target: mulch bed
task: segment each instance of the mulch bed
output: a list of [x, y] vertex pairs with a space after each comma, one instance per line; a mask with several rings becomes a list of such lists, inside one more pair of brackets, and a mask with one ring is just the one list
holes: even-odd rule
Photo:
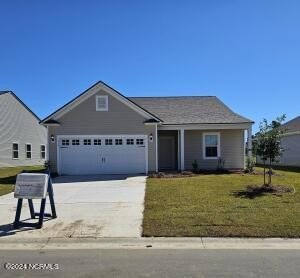
[[278, 196], [280, 196], [285, 193], [291, 193], [295, 191], [293, 187], [282, 185], [249, 185], [244, 189], [246, 190], [237, 191], [233, 192], [233, 195], [237, 197], [244, 198], [253, 199], [257, 197], [261, 197], [270, 194]]

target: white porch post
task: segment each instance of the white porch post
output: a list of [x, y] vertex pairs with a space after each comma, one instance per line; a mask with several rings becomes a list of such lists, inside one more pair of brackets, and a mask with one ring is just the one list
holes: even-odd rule
[[247, 144], [248, 142], [247, 147], [248, 151], [247, 154], [249, 158], [252, 158], [252, 126], [250, 126], [247, 131]]
[[185, 167], [184, 158], [184, 129], [180, 129], [180, 167], [181, 171], [184, 171]]
[[155, 171], [158, 172], [158, 134], [157, 123], [155, 126]]

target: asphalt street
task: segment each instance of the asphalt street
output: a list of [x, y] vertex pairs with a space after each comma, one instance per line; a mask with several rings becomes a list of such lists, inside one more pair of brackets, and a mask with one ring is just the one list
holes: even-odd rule
[[[0, 278], [9, 277], [111, 277], [217, 277], [264, 277], [268, 278], [281, 277], [300, 277], [300, 250], [155, 250], [150, 248], [145, 250], [34, 250], [25, 250], [21, 251], [15, 250], [0, 250], [0, 257], [1, 268], [0, 273]], [[44, 267], [53, 268], [53, 270], [10, 270], [4, 268], [25, 267], [21, 264], [31, 264], [31, 267]]]

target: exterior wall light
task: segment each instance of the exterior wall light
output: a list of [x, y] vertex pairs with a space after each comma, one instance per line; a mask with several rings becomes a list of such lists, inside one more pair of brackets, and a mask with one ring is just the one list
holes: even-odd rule
[[153, 140], [153, 135], [152, 132], [149, 136], [149, 142], [151, 142], [152, 144]]

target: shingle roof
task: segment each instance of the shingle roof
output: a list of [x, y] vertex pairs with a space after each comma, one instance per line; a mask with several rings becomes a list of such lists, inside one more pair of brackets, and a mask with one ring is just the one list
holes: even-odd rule
[[282, 125], [282, 127], [288, 131], [289, 132], [300, 131], [300, 116], [297, 117], [289, 121]]
[[184, 96], [180, 97], [130, 97], [129, 99], [146, 110], [155, 115], [163, 121], [163, 124], [216, 124], [245, 123], [251, 123], [254, 122], [234, 112], [229, 108], [215, 96]]

